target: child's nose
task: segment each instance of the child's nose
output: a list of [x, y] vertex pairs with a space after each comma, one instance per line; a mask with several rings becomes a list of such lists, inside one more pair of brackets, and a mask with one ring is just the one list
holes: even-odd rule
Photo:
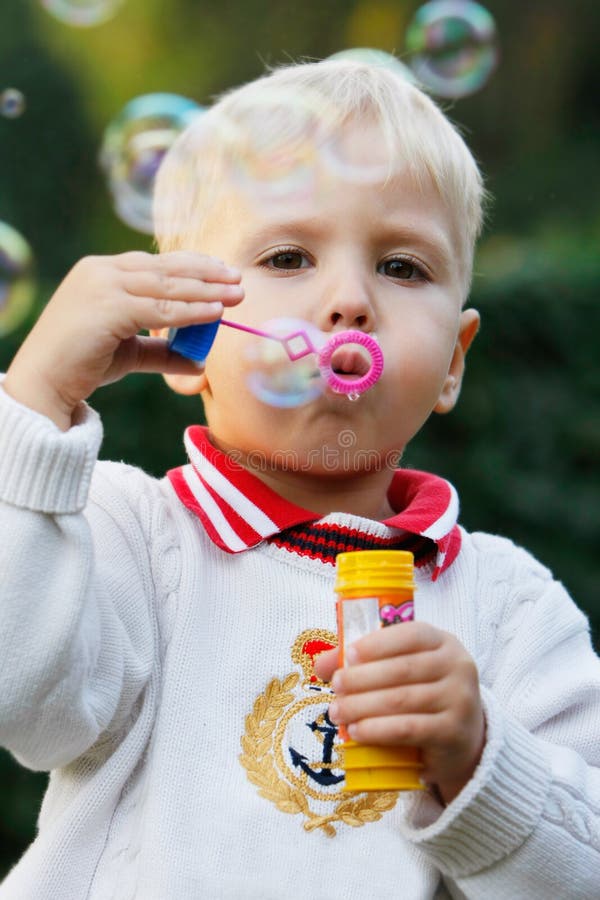
[[321, 309], [321, 326], [323, 330], [329, 330], [334, 327], [338, 329], [349, 329], [353, 328], [368, 332], [375, 328], [375, 313], [371, 297], [366, 286], [356, 281], [345, 281], [345, 284], [337, 284], [334, 290], [326, 292]]

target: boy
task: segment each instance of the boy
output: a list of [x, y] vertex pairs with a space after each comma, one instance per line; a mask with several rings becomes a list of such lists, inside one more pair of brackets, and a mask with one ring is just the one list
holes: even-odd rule
[[[600, 860], [600, 780], [599, 776], [600, 672], [584, 617], [543, 567], [508, 541], [458, 528], [456, 492], [442, 479], [389, 466], [433, 411], [447, 413], [455, 404], [479, 315], [465, 306], [483, 192], [475, 163], [459, 136], [430, 100], [387, 69], [343, 61], [286, 68], [232, 93], [178, 141], [160, 170], [156, 194], [159, 253], [84, 260], [66, 277], [8, 370], [1, 399], [2, 571], [0, 701], [0, 740], [25, 766], [53, 770], [34, 843], [0, 889], [1, 900], [108, 898], [269, 898], [596, 897]], [[304, 319], [327, 332], [356, 328], [377, 336], [386, 361], [382, 379], [355, 404], [328, 391], [308, 405], [282, 411], [260, 403], [246, 387], [242, 334], [222, 327], [203, 369], [169, 352], [164, 330], [219, 318], [225, 310], [240, 323], [258, 325], [279, 315]], [[160, 482], [122, 464], [94, 463], [102, 432], [96, 415], [83, 402], [97, 386], [133, 371], [161, 371], [176, 391], [202, 394], [209, 429], [191, 427], [185, 435], [189, 461]], [[383, 630], [356, 643], [349, 668], [335, 672], [336, 642], [332, 591], [336, 552], [362, 547], [412, 548], [417, 562], [416, 621]], [[413, 794], [343, 794], [335, 725], [344, 722], [359, 741], [422, 748], [426, 790]]]

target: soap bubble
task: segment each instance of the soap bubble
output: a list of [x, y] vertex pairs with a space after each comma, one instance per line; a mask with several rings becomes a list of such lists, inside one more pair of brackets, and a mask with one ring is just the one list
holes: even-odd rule
[[101, 24], [115, 15], [124, 0], [41, 0], [43, 6], [56, 18], [66, 24], [78, 27], [91, 27]]
[[335, 115], [323, 98], [310, 91], [267, 86], [259, 99], [253, 98], [252, 106], [235, 112], [235, 118], [223, 132], [223, 139], [228, 150], [231, 177], [235, 184], [260, 201], [290, 203], [303, 201], [312, 197], [317, 186], [321, 149], [330, 136]]
[[489, 12], [482, 6], [470, 0], [434, 0], [418, 9], [407, 30], [406, 39], [407, 50], [411, 56], [410, 65], [419, 82], [437, 96], [448, 98], [460, 98], [474, 93], [485, 84], [497, 64], [498, 52], [495, 44], [496, 32], [494, 20]]
[[287, 345], [292, 355], [300, 357], [292, 361], [282, 342], [257, 336], [248, 339], [245, 348], [245, 358], [248, 371], [247, 382], [250, 389], [261, 402], [280, 408], [291, 408], [301, 406], [315, 399], [323, 392], [325, 385], [320, 373], [315, 352], [302, 355], [308, 347], [305, 334], [314, 347], [320, 347], [324, 341], [324, 337], [318, 328], [303, 320], [291, 318], [278, 318], [261, 325], [261, 329], [280, 338], [289, 338]]
[[100, 164], [105, 173], [112, 196], [115, 210], [120, 219], [134, 229], [147, 234], [153, 234], [152, 198], [155, 175], [165, 154], [178, 136], [196, 116], [202, 112], [203, 108], [190, 99], [167, 93], [156, 93], [138, 97], [129, 102], [117, 117], [110, 123], [105, 132], [100, 153]]
[[22, 115], [25, 110], [26, 102], [24, 94], [16, 88], [7, 88], [0, 93], [0, 115], [9, 119], [17, 118]]
[[20, 325], [30, 311], [35, 293], [35, 285], [33, 275], [33, 256], [30, 246], [20, 233], [6, 223], [0, 221], [0, 335], [8, 334]]
[[[361, 148], [356, 139], [355, 130], [337, 128], [323, 147], [323, 160], [332, 173], [337, 177], [359, 184], [372, 184], [384, 181], [390, 174], [393, 164], [384, 141], [374, 147], [370, 144]], [[351, 61], [388, 69], [402, 79], [411, 83], [416, 83], [416, 79], [410, 68], [392, 54], [379, 49], [369, 48], [351, 48], [334, 53], [328, 60], [335, 61]]]

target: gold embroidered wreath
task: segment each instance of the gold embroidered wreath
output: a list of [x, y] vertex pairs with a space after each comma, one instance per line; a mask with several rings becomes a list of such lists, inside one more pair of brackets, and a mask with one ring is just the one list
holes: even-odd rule
[[398, 798], [398, 792], [378, 792], [366, 794], [352, 794], [337, 803], [332, 814], [320, 815], [310, 810], [306, 796], [300, 789], [289, 784], [278, 775], [272, 753], [273, 734], [277, 722], [285, 708], [294, 701], [294, 692], [299, 680], [299, 675], [293, 672], [282, 681], [276, 678], [272, 679], [265, 691], [255, 701], [252, 712], [246, 717], [244, 734], [241, 740], [243, 752], [239, 758], [241, 765], [245, 768], [248, 778], [258, 789], [259, 795], [275, 804], [283, 813], [302, 814], [306, 817], [303, 828], [308, 832], [321, 828], [331, 838], [337, 833], [332, 823], [340, 821], [352, 827], [359, 827], [367, 823], [379, 820], [384, 812], [394, 807]]

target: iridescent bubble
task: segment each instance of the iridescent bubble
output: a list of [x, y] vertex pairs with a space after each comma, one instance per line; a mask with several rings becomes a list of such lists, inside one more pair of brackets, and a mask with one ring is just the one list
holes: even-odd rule
[[33, 256], [30, 246], [20, 233], [6, 223], [0, 221], [0, 335], [8, 334], [20, 325], [31, 309], [35, 294], [35, 284], [33, 274]]
[[192, 100], [174, 94], [158, 93], [138, 97], [129, 102], [121, 112], [106, 129], [100, 153], [100, 164], [105, 173], [117, 215], [121, 220], [134, 229], [147, 234], [153, 234], [152, 195], [156, 173], [165, 154], [177, 137], [204, 109]]
[[21, 116], [25, 110], [26, 106], [26, 100], [24, 94], [16, 88], [7, 88], [0, 93], [0, 113], [3, 117], [12, 119]]
[[[323, 145], [322, 159], [334, 175], [345, 180], [361, 184], [374, 184], [384, 181], [390, 174], [393, 162], [383, 141], [374, 147], [372, 142], [360, 144], [353, 129], [338, 128], [328, 141]], [[416, 80], [409, 67], [392, 54], [382, 50], [371, 48], [350, 48], [336, 53], [329, 57], [327, 61], [346, 61], [362, 63], [375, 67], [386, 68], [402, 79], [414, 84]]]
[[313, 196], [317, 183], [321, 148], [330, 135], [334, 115], [324, 99], [307, 90], [302, 91], [270, 86], [263, 93], [259, 103], [254, 97], [252, 106], [235, 112], [235, 118], [224, 131], [230, 165], [230, 174], [234, 183], [260, 201], [293, 203], [303, 201]]
[[[291, 408], [301, 406], [315, 399], [323, 392], [325, 385], [318, 367], [316, 354], [310, 353], [292, 361], [282, 342], [261, 337], [252, 337], [247, 340], [244, 353], [247, 369], [247, 382], [250, 389], [261, 402], [280, 408]], [[318, 328], [303, 320], [291, 318], [278, 318], [261, 325], [261, 329], [280, 338], [290, 337], [287, 344], [293, 355], [302, 351], [307, 342], [302, 335], [306, 333], [315, 348], [323, 344], [324, 336]]]
[[56, 18], [66, 24], [78, 27], [91, 27], [101, 24], [114, 16], [125, 0], [41, 0], [42, 6]]
[[472, 94], [484, 85], [495, 68], [498, 58], [495, 23], [491, 15], [484, 7], [470, 0], [434, 0], [418, 9], [406, 32], [406, 46], [411, 57], [410, 65], [418, 81], [428, 90], [440, 97], [458, 98]]

